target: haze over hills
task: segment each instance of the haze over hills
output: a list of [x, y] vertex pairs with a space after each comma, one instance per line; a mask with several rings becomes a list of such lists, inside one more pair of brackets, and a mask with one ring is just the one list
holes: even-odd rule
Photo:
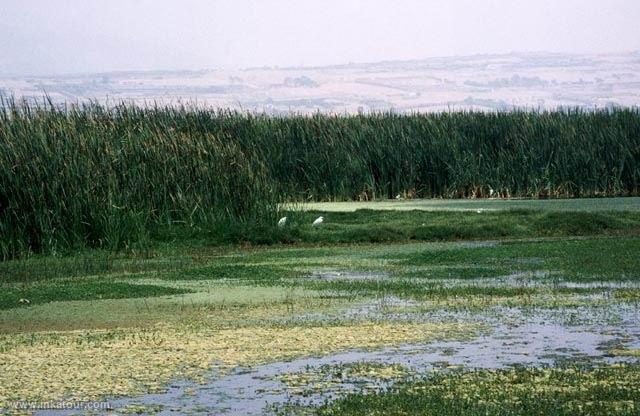
[[640, 51], [626, 53], [606, 54], [519, 53], [432, 58], [421, 60], [350, 64], [318, 67], [266, 67], [235, 70], [163, 71], [143, 72], [112, 72], [63, 76], [9, 77], [0, 78], [0, 94], [41, 102], [45, 93], [54, 103], [80, 103], [92, 100], [111, 103], [125, 101], [140, 104], [158, 102], [164, 104], [194, 103], [198, 105], [270, 113], [309, 113], [313, 112], [348, 113], [377, 111], [418, 112], [469, 109], [488, 111], [518, 108], [535, 109], [553, 109], [561, 107], [603, 108], [611, 106], [640, 106]]

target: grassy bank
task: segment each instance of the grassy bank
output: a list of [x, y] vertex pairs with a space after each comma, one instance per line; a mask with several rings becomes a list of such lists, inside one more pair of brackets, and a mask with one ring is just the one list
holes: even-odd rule
[[[250, 228], [230, 225], [223, 229], [209, 229], [184, 225], [158, 226], [150, 232], [146, 245], [141, 249], [133, 248], [120, 252], [105, 250], [84, 250], [70, 256], [37, 256], [0, 262], [0, 273], [4, 281], [29, 281], [85, 275], [171, 271], [198, 264], [199, 252], [225, 252], [240, 244], [246, 248], [273, 245], [323, 251], [325, 246], [377, 243], [398, 243], [541, 238], [584, 237], [637, 237], [640, 233], [640, 213], [631, 211], [563, 212], [532, 210], [479, 211], [390, 211], [360, 210], [353, 212], [296, 211], [282, 213], [288, 216], [287, 226], [280, 228], [269, 226]], [[321, 214], [326, 219], [321, 227], [313, 228], [310, 223]], [[243, 269], [234, 268], [227, 271], [229, 275], [242, 275]], [[182, 258], [176, 253], [192, 253]]]

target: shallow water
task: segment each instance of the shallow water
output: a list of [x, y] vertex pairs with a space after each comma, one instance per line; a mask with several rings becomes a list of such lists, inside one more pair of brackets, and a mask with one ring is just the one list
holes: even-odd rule
[[377, 280], [386, 278], [389, 276], [383, 273], [371, 272], [336, 271], [334, 270], [329, 270], [325, 271], [319, 271], [311, 274], [308, 278], [313, 280], [328, 281], [346, 280], [347, 281], [370, 280]]
[[[583, 360], [593, 364], [633, 360], [632, 358], [611, 356], [608, 352], [611, 347], [639, 347], [640, 341], [639, 310], [633, 305], [620, 304], [597, 308], [592, 307], [530, 310], [515, 308], [494, 307], [482, 312], [454, 312], [444, 310], [422, 316], [424, 321], [477, 322], [485, 324], [488, 329], [474, 339], [463, 341], [443, 341], [381, 349], [376, 351], [353, 350], [322, 357], [307, 357], [257, 366], [237, 368], [222, 377], [212, 372], [208, 383], [202, 385], [185, 381], [176, 381], [170, 385], [165, 393], [110, 400], [115, 410], [134, 403], [149, 406], [160, 406], [160, 414], [204, 414], [263, 415], [267, 406], [286, 403], [292, 400], [304, 404], [317, 403], [363, 387], [347, 379], [336, 388], [307, 392], [303, 395], [278, 380], [278, 376], [299, 372], [320, 371], [327, 366], [340, 366], [357, 363], [401, 364], [413, 373], [448, 370], [455, 367], [474, 368], [500, 368], [517, 365], [554, 365], [561, 362]], [[354, 306], [358, 314], [373, 317], [383, 313], [386, 304], [405, 305], [412, 302], [390, 297], [382, 306], [379, 300]], [[368, 384], [384, 388], [388, 381], [371, 379]]]
[[[553, 272], [541, 270], [517, 272], [502, 276], [490, 277], [457, 278], [453, 277], [433, 277], [427, 278], [423, 281], [447, 287], [530, 287], [556, 289], [600, 289], [604, 290], [623, 289], [640, 289], [640, 282], [634, 280], [622, 281], [592, 280], [581, 282], [561, 279], [553, 276]], [[363, 272], [344, 270], [321, 270], [310, 274], [307, 278], [311, 280], [324, 281], [360, 281], [365, 280], [370, 281], [390, 279], [399, 280], [384, 272]], [[410, 280], [418, 279], [421, 281], [421, 277], [415, 277]]]

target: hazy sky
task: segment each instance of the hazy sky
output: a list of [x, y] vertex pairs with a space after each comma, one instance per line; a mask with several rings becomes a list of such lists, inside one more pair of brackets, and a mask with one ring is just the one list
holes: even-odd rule
[[640, 0], [630, 0], [297, 0], [0, 0], [0, 73], [17, 75], [125, 70], [224, 68], [270, 65], [316, 65], [401, 59], [417, 59], [425, 57], [518, 51], [603, 52], [640, 50]]

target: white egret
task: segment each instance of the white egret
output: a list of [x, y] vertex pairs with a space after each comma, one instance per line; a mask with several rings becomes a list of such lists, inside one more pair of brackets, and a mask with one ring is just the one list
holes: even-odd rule
[[278, 221], [277, 226], [281, 228], [285, 226], [287, 219], [286, 215], [285, 217], [283, 217]]
[[321, 216], [317, 218], [312, 224], [313, 227], [317, 227], [318, 226], [323, 222], [324, 218]]

